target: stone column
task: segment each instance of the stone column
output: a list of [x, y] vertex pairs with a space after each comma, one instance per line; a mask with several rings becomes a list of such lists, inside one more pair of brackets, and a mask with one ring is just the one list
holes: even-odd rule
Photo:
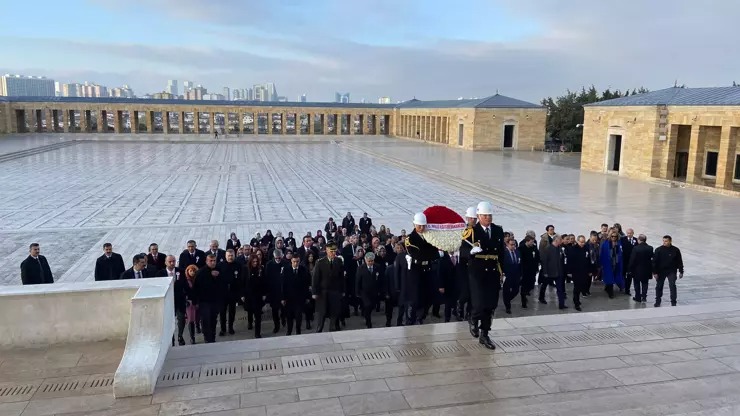
[[146, 111], [145, 114], [145, 123], [148, 135], [149, 134], [153, 134], [154, 118], [154, 111]]
[[679, 125], [675, 124], [669, 124], [667, 127], [667, 143], [663, 142], [662, 144], [668, 147], [665, 163], [661, 163], [660, 168], [657, 176], [664, 179], [673, 179], [673, 174], [675, 169], [676, 153], [678, 138]]
[[49, 109], [48, 108], [45, 112], [46, 126], [46, 131], [49, 132], [54, 132], [53, 115], [53, 110]]
[[118, 134], [123, 133], [124, 130], [123, 125], [123, 111], [121, 110], [114, 110], [114, 132]]
[[430, 119], [430, 140], [434, 142], [438, 142], [439, 141], [437, 137], [437, 130], [436, 126], [437, 122], [437, 117], [435, 116], [431, 116]]
[[307, 125], [307, 133], [310, 135], [314, 135], [314, 122], [313, 117], [315, 116], [311, 113], [307, 113], [306, 115]]
[[70, 131], [75, 132], [78, 130], [78, 126], [76, 120], [75, 114], [75, 110], [71, 109], [73, 110], [68, 110], [69, 124], [69, 129]]
[[170, 111], [166, 110], [161, 112], [162, 115], [163, 131], [164, 134], [169, 134], [170, 132]]
[[67, 110], [61, 110], [62, 126], [62, 131], [66, 133], [69, 132], [69, 111]]
[[129, 122], [131, 126], [131, 133], [134, 134], [138, 134], [139, 132], [139, 119], [138, 121], [139, 112], [134, 110], [129, 110]]
[[326, 114], [321, 113], [323, 114], [319, 114], [319, 123], [320, 123], [322, 127], [322, 131], [321, 133], [322, 135], [326, 135], [328, 131], [328, 118]]
[[351, 113], [347, 115], [347, 120], [348, 130], [350, 135], [355, 135], [356, 133], [354, 121], [355, 121], [355, 113]]
[[735, 167], [737, 137], [738, 135], [738, 128], [725, 125], [722, 128], [720, 138], [720, 145], [718, 153], [718, 157], [716, 179], [716, 187], [723, 189], [733, 189], [733, 179], [734, 169], [740, 169], [740, 167]]
[[335, 134], [339, 135], [344, 133], [343, 132], [343, 121], [344, 115], [340, 113], [336, 114], [335, 115]]
[[359, 127], [358, 134], [365, 134], [364, 129], [365, 131], [365, 115], [363, 114], [359, 114], [358, 117], [359, 123]]
[[253, 123], [253, 130], [252, 134], [257, 135], [259, 131], [258, 128], [259, 113], [255, 112], [252, 112], [252, 116], [253, 120], [252, 125]]
[[86, 133], [90, 133], [92, 128], [92, 111], [90, 110], [81, 110], [81, 117], [82, 131]]
[[209, 122], [210, 134], [213, 135], [215, 131], [215, 112], [211, 110], [210, 112], [209, 110]]
[[[108, 133], [107, 112], [106, 110], [99, 110], [98, 112], [97, 123], [97, 130], [98, 134], [103, 133]], [[83, 125], [83, 130], [85, 130], [84, 127], [84, 122]], [[84, 117], [81, 118], [84, 120]]]
[[702, 172], [703, 168], [704, 150], [703, 136], [701, 133], [701, 126], [692, 126], [690, 138], [689, 156], [687, 171], [687, 177], [686, 181], [689, 183], [701, 183]]
[[281, 135], [285, 135], [287, 130], [286, 128], [287, 120], [287, 113], [280, 113], [280, 133]]
[[185, 112], [180, 111], [182, 112], [178, 112], [178, 134], [185, 134]]
[[238, 119], [237, 121], [238, 125], [238, 134], [240, 134], [244, 133], [244, 114], [240, 112], [239, 111], [236, 115]]

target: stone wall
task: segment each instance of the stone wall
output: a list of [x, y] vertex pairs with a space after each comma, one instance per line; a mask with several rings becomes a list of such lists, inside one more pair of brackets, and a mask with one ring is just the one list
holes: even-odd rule
[[543, 108], [532, 109], [528, 108], [492, 108], [488, 109], [475, 109], [473, 150], [502, 150], [504, 145], [504, 125], [514, 125], [514, 140], [512, 150], [542, 150], [546, 135], [546, 124], [547, 110]]
[[11, 112], [9, 103], [5, 102], [0, 102], [0, 134], [5, 134], [10, 133], [10, 123], [9, 119]]

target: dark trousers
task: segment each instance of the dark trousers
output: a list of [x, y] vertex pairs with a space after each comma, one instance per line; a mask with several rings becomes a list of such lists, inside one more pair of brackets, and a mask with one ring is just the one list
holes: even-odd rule
[[625, 275], [625, 284], [624, 293], [630, 293], [630, 289], [632, 285], [633, 279], [632, 273], [628, 272], [626, 272]]
[[667, 280], [668, 278], [669, 286], [671, 303], [675, 303], [677, 300], [677, 289], [676, 285], [677, 275], [675, 271], [671, 271], [669, 272], [660, 272], [658, 275], [656, 285], [656, 303], [660, 304], [663, 293], [663, 289], [666, 278]]
[[310, 299], [310, 301], [304, 305], [304, 313], [305, 319], [307, 324], [313, 321], [314, 320], [315, 306], [315, 301], [314, 299]]
[[536, 277], [537, 273], [536, 271], [532, 272], [527, 271], [522, 275], [521, 284], [521, 289], [523, 294], [527, 294], [534, 289], [536, 281]]
[[272, 317], [274, 325], [274, 327], [279, 329], [280, 328], [281, 318], [282, 304], [279, 302], [272, 301], [270, 304], [272, 312]]
[[372, 323], [371, 318], [372, 312], [375, 306], [375, 301], [370, 301], [372, 302], [366, 302], [368, 303], [363, 302], [362, 307], [362, 313], [365, 320], [365, 324], [367, 328], [372, 328]]
[[322, 296], [323, 310], [318, 311], [317, 333], [323, 331], [324, 323], [328, 317], [330, 320], [330, 329], [335, 330], [340, 330], [339, 323], [340, 317], [343, 316], [343, 295], [339, 292], [329, 291], [319, 295]]
[[398, 300], [397, 296], [391, 296], [385, 298], [385, 303], [384, 307], [385, 311], [384, 311], [386, 319], [386, 324], [389, 325], [391, 324], [393, 317], [393, 313], [394, 309], [398, 308], [396, 323], [397, 326], [402, 326], [403, 324], [404, 312], [402, 306], [398, 304]]
[[219, 314], [221, 331], [225, 332], [227, 328], [227, 315], [228, 317], [228, 328], [233, 330], [234, 323], [236, 310], [236, 301], [226, 301], [223, 305], [221, 310]]
[[500, 290], [496, 290], [494, 294], [492, 294], [492, 304], [481, 306], [477, 305], [473, 301], [471, 320], [475, 322], [475, 321], [479, 321], [479, 329], [482, 331], [490, 331], [492, 318], [495, 310], [498, 304], [499, 294]]
[[545, 275], [540, 274], [539, 281], [540, 286], [539, 289], [539, 300], [541, 301], [545, 301], [545, 295], [548, 285], [552, 286], [556, 284], [554, 284], [554, 279], [546, 277], [543, 276]]
[[284, 312], [286, 316], [287, 335], [291, 335], [295, 324], [296, 334], [300, 335], [303, 316], [304, 304], [298, 303], [294, 304], [288, 303], [284, 306]]
[[[185, 311], [177, 311], [176, 313], [178, 332], [178, 339], [183, 337], [184, 329], [186, 325], [186, 320], [187, 320]], [[194, 322], [187, 322], [188, 326], [190, 338], [193, 339], [195, 334], [195, 326]]]
[[254, 324], [254, 334], [255, 338], [260, 338], [261, 336], [262, 314], [261, 308], [252, 312], [254, 321], [253, 326]]
[[218, 314], [221, 309], [221, 304], [217, 302], [201, 302], [199, 305], [200, 319], [201, 317], [203, 335], [206, 343], [211, 343], [215, 342]]
[[573, 275], [573, 302], [575, 306], [581, 306], [580, 296], [586, 293], [586, 285], [590, 283], [590, 276], [586, 273], [583, 274], [575, 273]]
[[650, 278], [638, 278], [634, 277], [634, 289], [635, 291], [634, 298], [638, 300], [647, 300], [647, 295]]
[[521, 283], [519, 277], [507, 277], [503, 284], [503, 302], [506, 310], [511, 310], [511, 302], [516, 296], [520, 294], [520, 285]]
[[555, 283], [556, 290], [558, 299], [558, 304], [561, 308], [565, 306], [565, 276], [558, 276], [553, 279]]
[[417, 305], [413, 304], [405, 304], [404, 307], [405, 325], [409, 326], [419, 324], [421, 323], [420, 320], [424, 313], [423, 309]]

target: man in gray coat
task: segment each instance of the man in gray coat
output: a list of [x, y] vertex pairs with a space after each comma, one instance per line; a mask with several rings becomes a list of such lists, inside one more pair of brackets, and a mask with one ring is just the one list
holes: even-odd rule
[[558, 297], [559, 309], [566, 309], [565, 300], [565, 259], [563, 252], [560, 248], [562, 241], [561, 237], [556, 235], [553, 238], [551, 243], [543, 248], [540, 253], [542, 266], [540, 273], [544, 278], [541, 283], [540, 288], [539, 302], [543, 304], [547, 303], [544, 297], [546, 287], [549, 282], [555, 282]]

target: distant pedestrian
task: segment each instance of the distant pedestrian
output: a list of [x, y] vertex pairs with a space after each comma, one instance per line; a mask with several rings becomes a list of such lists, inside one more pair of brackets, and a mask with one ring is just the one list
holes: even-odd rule
[[40, 247], [38, 243], [32, 243], [29, 247], [29, 256], [20, 264], [22, 285], [43, 284], [50, 284], [54, 282], [52, 273], [50, 267], [46, 258], [40, 254]]

